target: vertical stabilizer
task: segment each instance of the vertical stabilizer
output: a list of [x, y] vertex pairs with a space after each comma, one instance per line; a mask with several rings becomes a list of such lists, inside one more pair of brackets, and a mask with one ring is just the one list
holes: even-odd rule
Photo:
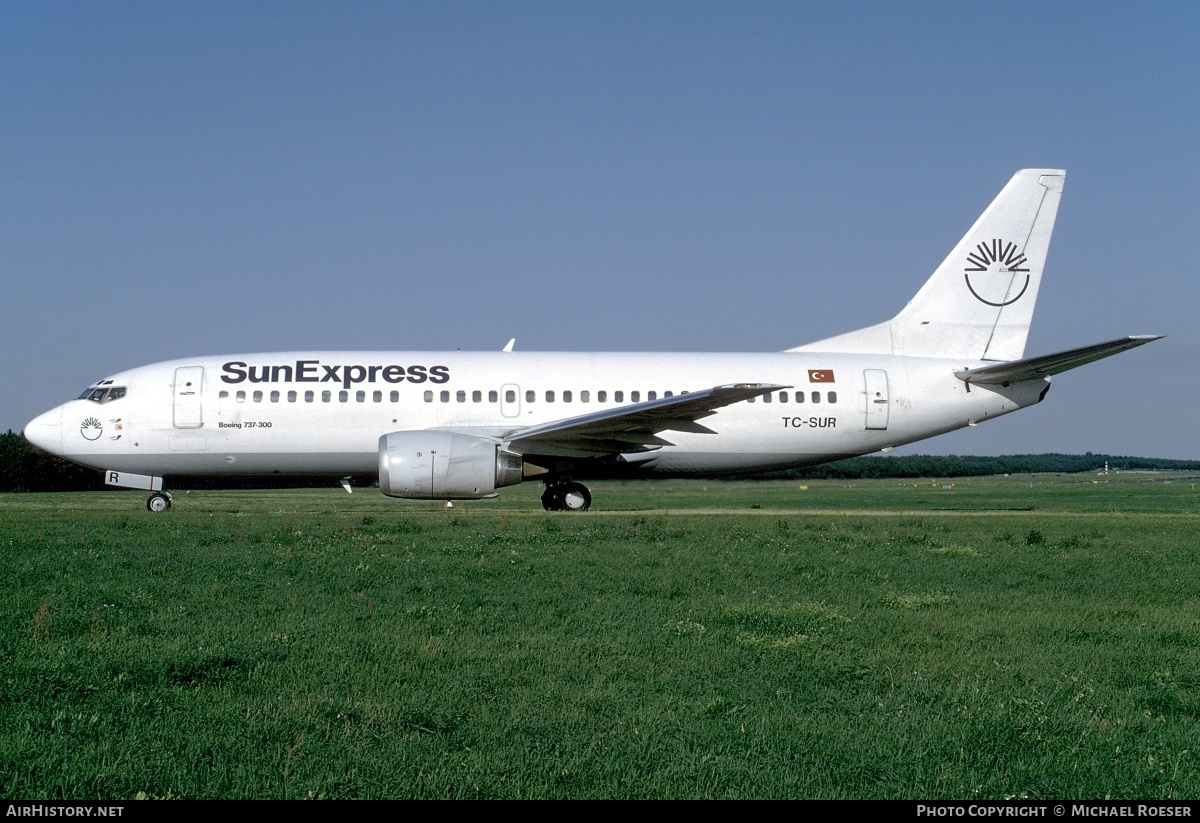
[[843, 351], [1004, 361], [1022, 358], [1064, 180], [1064, 170], [1025, 169], [1014, 176], [899, 315], [882, 324], [802, 346], [789, 351]]

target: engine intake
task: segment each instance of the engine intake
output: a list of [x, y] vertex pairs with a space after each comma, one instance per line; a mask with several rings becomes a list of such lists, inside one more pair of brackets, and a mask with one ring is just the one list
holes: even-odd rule
[[520, 455], [502, 450], [497, 442], [486, 438], [441, 431], [414, 431], [410, 432], [393, 432], [382, 436], [379, 441], [379, 487], [383, 494], [393, 497], [415, 499], [479, 499], [497, 496], [494, 489], [520, 483], [523, 479], [523, 461]]

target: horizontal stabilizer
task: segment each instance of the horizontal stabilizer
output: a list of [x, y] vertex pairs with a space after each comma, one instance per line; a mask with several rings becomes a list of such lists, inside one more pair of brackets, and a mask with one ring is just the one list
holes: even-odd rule
[[1048, 355], [955, 372], [955, 376], [967, 383], [1008, 385], [1022, 381], [1045, 378], [1113, 355], [1161, 338], [1163, 335], [1136, 335]]

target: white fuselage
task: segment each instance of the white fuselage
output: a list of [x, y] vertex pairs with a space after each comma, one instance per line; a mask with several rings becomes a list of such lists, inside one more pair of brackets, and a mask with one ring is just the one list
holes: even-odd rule
[[[708, 476], [776, 470], [878, 451], [970, 425], [1039, 402], [1050, 382], [1042, 378], [1008, 386], [969, 386], [953, 374], [978, 362], [882, 355], [806, 352], [754, 354], [454, 352], [348, 352], [314, 351], [197, 358], [165, 362], [125, 371], [95, 385], [124, 388], [123, 397], [73, 400], [40, 416], [25, 427], [26, 438], [48, 451], [95, 468], [158, 475], [364, 475], [376, 472], [380, 437], [396, 430], [450, 429], [504, 441], [509, 432], [606, 409], [728, 384], [765, 383], [791, 387], [722, 408], [700, 421], [715, 434], [663, 431], [669, 444], [607, 465], [603, 473]], [[588, 475], [586, 460], [575, 471]]]

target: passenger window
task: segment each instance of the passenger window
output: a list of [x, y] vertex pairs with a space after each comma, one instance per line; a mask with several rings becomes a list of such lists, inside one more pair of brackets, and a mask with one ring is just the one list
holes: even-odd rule
[[323, 390], [321, 396], [322, 402], [326, 403], [331, 402], [332, 394], [330, 390]]
[[673, 396], [673, 392], [671, 391], [665, 391], [664, 393], [664, 397], [671, 397]]
[[516, 401], [516, 391], [509, 389], [511, 390], [506, 390], [505, 397], [505, 402], [512, 403]]
[[262, 402], [263, 397], [263, 393], [260, 389], [253, 392], [253, 400], [256, 404]]
[[245, 402], [246, 396], [245, 391], [239, 390], [236, 394], [235, 398], [236, 402], [241, 403]]
[[273, 404], [279, 402], [280, 398], [280, 392], [277, 390], [273, 390], [270, 394], [270, 400]]
[[458, 390], [456, 393], [456, 398], [457, 402], [462, 403], [466, 402], [466, 390]]
[[434, 393], [430, 390], [426, 390], [424, 393], [424, 401], [428, 403], [432, 403], [434, 398]]
[[811, 399], [812, 403], [816, 404], [820, 404], [820, 393], [817, 391], [813, 391], [811, 394]]
[[399, 393], [396, 389], [390, 392], [389, 399], [391, 403], [395, 403], [399, 402]]
[[310, 403], [314, 401], [315, 396], [313, 390], [307, 390], [304, 395], [304, 400], [306, 403]]
[[356, 401], [360, 403], [365, 402], [366, 398], [366, 394], [365, 390], [358, 390], [355, 397]]
[[828, 403], [837, 403], [837, 392], [830, 391], [827, 395]]
[[349, 398], [349, 392], [346, 390], [341, 390], [338, 394], [338, 398], [339, 402], [344, 403], [348, 402]]
[[225, 390], [223, 390], [219, 392], [219, 399], [227, 399], [229, 396], [229, 392]]
[[795, 391], [795, 402], [801, 404], [805, 402], [805, 395], [803, 391]]
[[383, 393], [379, 390], [375, 390], [372, 396], [373, 402], [377, 403], [381, 403], [383, 399]]
[[631, 401], [635, 403], [640, 401], [640, 391], [632, 391], [630, 395]]
[[624, 391], [614, 391], [614, 402], [620, 403], [624, 402]]
[[788, 397], [787, 392], [781, 391], [778, 398], [780, 403], [785, 403], [788, 401]]
[[535, 401], [536, 393], [532, 390], [527, 390], [525, 396], [525, 400], [527, 403], [531, 403]]
[[647, 395], [647, 399], [651, 401], [657, 399], [657, 395], [656, 391], [649, 391]]
[[298, 393], [294, 390], [289, 390], [287, 397], [289, 403], [293, 403], [297, 402], [298, 397]]
[[587, 390], [582, 390], [580, 394], [580, 401], [584, 403], [590, 402], [590, 392]]
[[450, 402], [450, 393], [447, 389], [440, 392], [440, 401], [444, 403]]
[[762, 396], [763, 403], [772, 403], [772, 395], [768, 393]]
[[480, 390], [476, 390], [472, 392], [472, 402], [477, 403], [482, 402], [482, 394]]
[[569, 403], [572, 402], [572, 390], [563, 390], [562, 396], [563, 402]]
[[755, 397], [748, 397], [746, 401], [747, 403], [751, 403], [751, 404], [755, 403], [757, 398]]
[[603, 390], [597, 392], [597, 402], [602, 403], [607, 402], [607, 392]]
[[545, 398], [546, 402], [550, 403], [554, 402], [554, 390], [547, 390], [545, 394]]

